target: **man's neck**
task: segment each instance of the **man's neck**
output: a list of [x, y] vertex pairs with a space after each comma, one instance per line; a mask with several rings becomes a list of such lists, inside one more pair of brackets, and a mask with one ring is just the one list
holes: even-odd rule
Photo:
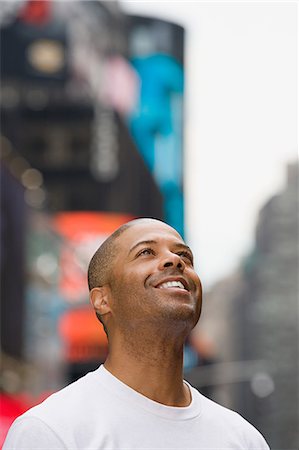
[[[105, 368], [121, 381], [139, 393], [157, 402], [170, 406], [175, 406], [180, 407], [189, 405], [191, 401], [191, 396], [187, 385], [183, 383], [183, 342], [173, 341], [173, 343], [163, 338], [161, 336], [150, 336], [146, 340], [144, 336], [139, 340], [135, 338], [134, 343], [129, 343], [130, 339], [124, 340], [119, 340], [115, 339], [110, 347], [109, 355], [105, 363]], [[126, 342], [125, 347], [123, 342]]]

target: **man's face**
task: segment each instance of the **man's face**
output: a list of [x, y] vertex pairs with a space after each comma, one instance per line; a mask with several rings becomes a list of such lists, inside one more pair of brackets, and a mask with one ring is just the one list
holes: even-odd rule
[[181, 323], [184, 328], [193, 328], [200, 316], [202, 297], [201, 283], [193, 267], [193, 258], [191, 250], [186, 245], [178, 233], [172, 228], [162, 222], [151, 220], [145, 220], [136, 223], [121, 234], [116, 241], [117, 254], [112, 271], [110, 286], [113, 302], [112, 309], [115, 322], [122, 328], [132, 328], [147, 323], [160, 326], [175, 325], [178, 330]]

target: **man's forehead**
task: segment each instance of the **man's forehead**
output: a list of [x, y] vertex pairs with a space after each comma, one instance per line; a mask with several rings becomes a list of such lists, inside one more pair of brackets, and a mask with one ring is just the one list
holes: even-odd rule
[[184, 243], [182, 238], [177, 231], [170, 226], [162, 222], [155, 220], [146, 220], [142, 221], [138, 221], [131, 226], [122, 233], [119, 237], [119, 242], [123, 248], [127, 248], [128, 249], [135, 245], [140, 241], [154, 241], [158, 242], [163, 239], [168, 238], [178, 242]]

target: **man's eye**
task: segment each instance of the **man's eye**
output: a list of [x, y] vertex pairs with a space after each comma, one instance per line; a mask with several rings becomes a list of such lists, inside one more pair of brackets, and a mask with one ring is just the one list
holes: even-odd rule
[[179, 252], [178, 255], [186, 259], [193, 264], [193, 256], [187, 251], [181, 251], [183, 252]]
[[150, 248], [146, 248], [142, 250], [137, 254], [137, 256], [141, 256], [145, 255], [154, 254], [154, 251]]

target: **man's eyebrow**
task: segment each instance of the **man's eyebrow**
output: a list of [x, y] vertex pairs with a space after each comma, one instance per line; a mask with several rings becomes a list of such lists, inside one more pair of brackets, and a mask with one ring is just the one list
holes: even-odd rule
[[143, 240], [145, 241], [141, 241], [137, 243], [130, 249], [128, 254], [129, 254], [135, 249], [139, 246], [142, 245], [158, 244], [157, 243], [157, 241], [153, 240]]
[[[132, 253], [138, 246], [142, 245], [146, 245], [157, 244], [157, 241], [153, 240], [144, 240], [137, 243], [130, 249], [128, 254]], [[190, 253], [193, 257], [193, 254], [191, 248], [184, 243], [183, 243], [177, 242], [179, 243], [174, 243], [174, 247], [179, 248], [183, 248], [190, 252]]]

